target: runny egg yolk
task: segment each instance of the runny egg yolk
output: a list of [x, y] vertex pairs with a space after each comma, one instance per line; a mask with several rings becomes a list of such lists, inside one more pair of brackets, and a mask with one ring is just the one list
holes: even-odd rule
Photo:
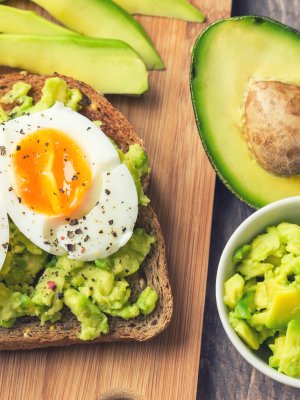
[[92, 175], [88, 164], [86, 158], [81, 149], [73, 140], [62, 132], [58, 130], [50, 128], [43, 128], [25, 137], [18, 145], [12, 157], [15, 177], [15, 190], [21, 202], [36, 212], [48, 215], [56, 216], [60, 215], [69, 216], [82, 202], [91, 184]]

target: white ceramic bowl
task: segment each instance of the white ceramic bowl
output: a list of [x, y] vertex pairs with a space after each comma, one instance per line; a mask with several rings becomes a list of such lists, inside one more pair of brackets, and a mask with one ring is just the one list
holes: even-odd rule
[[254, 367], [267, 376], [279, 382], [298, 388], [300, 388], [300, 379], [289, 377], [272, 368], [244, 343], [235, 332], [229, 323], [228, 314], [228, 310], [223, 300], [223, 286], [225, 281], [234, 274], [234, 269], [232, 266], [232, 259], [234, 251], [241, 245], [250, 243], [257, 235], [263, 232], [266, 227], [277, 224], [283, 221], [300, 224], [300, 196], [297, 196], [278, 201], [264, 207], [257, 211], [249, 217], [238, 227], [229, 240], [223, 251], [218, 268], [216, 282], [216, 297], [218, 310], [222, 324], [230, 340], [239, 353]]

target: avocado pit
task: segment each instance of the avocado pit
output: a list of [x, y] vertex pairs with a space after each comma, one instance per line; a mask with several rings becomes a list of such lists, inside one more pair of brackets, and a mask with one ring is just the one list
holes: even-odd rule
[[245, 120], [244, 131], [246, 140], [249, 148], [258, 163], [266, 170], [276, 175], [285, 176], [300, 175], [300, 87], [295, 85], [287, 84], [277, 81], [254, 81], [250, 85], [245, 104]]

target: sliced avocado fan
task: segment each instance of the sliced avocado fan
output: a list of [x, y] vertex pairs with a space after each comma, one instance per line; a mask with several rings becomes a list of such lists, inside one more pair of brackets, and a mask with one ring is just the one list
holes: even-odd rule
[[144, 61], [148, 69], [157, 69], [159, 70], [164, 68], [164, 64], [161, 58], [148, 35], [140, 24], [128, 13], [112, 1], [108, 0], [75, 0], [50, 0], [32, 0], [37, 4], [47, 10], [50, 14], [67, 27], [81, 34], [92, 37], [116, 39], [124, 41], [132, 47], [141, 57]]

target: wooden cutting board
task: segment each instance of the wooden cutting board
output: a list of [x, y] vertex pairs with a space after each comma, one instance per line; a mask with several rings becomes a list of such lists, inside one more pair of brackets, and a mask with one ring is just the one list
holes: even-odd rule
[[[109, 100], [126, 115], [143, 138], [152, 163], [152, 176], [150, 192], [153, 207], [157, 211], [166, 239], [171, 283], [175, 300], [175, 309], [173, 321], [167, 331], [147, 343], [124, 343], [76, 346], [67, 348], [31, 351], [5, 352], [0, 353], [0, 398], [4, 400], [119, 400], [123, 399], [164, 400], [193, 400], [196, 395], [209, 246], [215, 176], [201, 146], [194, 120], [189, 88], [189, 69], [191, 49], [196, 38], [207, 24], [198, 24], [160, 18], [139, 17], [155, 43], [167, 66], [165, 72], [151, 72], [150, 77], [150, 91], [140, 98], [111, 96]], [[232, 0], [194, 0], [207, 16], [207, 23], [230, 15]], [[24, 8], [40, 9], [27, 1], [12, 1], [8, 3]]]

